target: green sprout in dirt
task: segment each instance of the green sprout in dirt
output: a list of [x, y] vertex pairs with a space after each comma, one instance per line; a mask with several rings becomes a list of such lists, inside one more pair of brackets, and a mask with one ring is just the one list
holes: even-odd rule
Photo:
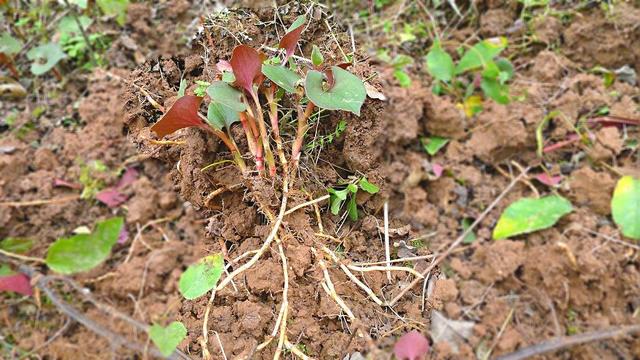
[[[452, 57], [444, 50], [440, 41], [436, 40], [426, 57], [427, 70], [435, 79], [433, 87], [433, 92], [440, 95], [448, 94], [463, 102], [463, 106], [467, 115], [472, 116], [482, 110], [482, 99], [490, 98], [500, 104], [508, 104], [510, 100], [508, 81], [512, 79], [514, 72], [512, 64], [505, 58], [499, 57], [500, 53], [507, 47], [507, 38], [493, 38], [480, 41], [465, 51], [457, 63], [453, 61]], [[483, 98], [478, 94], [479, 90], [483, 94]]]
[[83, 185], [83, 190], [81, 196], [82, 199], [93, 199], [97, 193], [105, 187], [104, 180], [100, 178], [100, 175], [106, 173], [108, 170], [107, 166], [99, 160], [96, 160], [80, 166], [80, 174], [78, 179], [79, 183]]
[[356, 221], [358, 218], [358, 214], [356, 198], [359, 189], [360, 189], [370, 194], [375, 194], [379, 192], [379, 188], [375, 185], [371, 183], [364, 177], [341, 186], [340, 189], [334, 188], [329, 188], [328, 191], [330, 195], [330, 210], [333, 215], [338, 215], [345, 201], [347, 204], [346, 212], [352, 221]]
[[305, 146], [307, 151], [312, 151], [316, 149], [323, 148], [328, 145], [332, 144], [335, 140], [341, 137], [347, 126], [347, 122], [343, 119], [338, 122], [334, 131], [326, 135], [319, 136]]
[[[249, 151], [254, 160], [258, 173], [273, 177], [277, 172], [275, 152], [285, 173], [289, 171], [289, 163], [295, 169], [300, 159], [304, 139], [309, 127], [309, 117], [318, 109], [350, 111], [358, 116], [366, 95], [363, 81], [340, 66], [331, 66], [324, 64], [324, 58], [317, 47], [313, 47], [311, 64], [296, 64], [292, 56], [307, 19], [302, 15], [293, 23], [279, 43], [279, 47], [284, 50], [282, 56], [268, 57], [247, 45], [238, 45], [233, 51], [229, 61], [221, 60], [216, 65], [218, 72], [211, 81], [199, 81], [193, 95], [182, 95], [168, 111], [151, 129], [160, 137], [186, 127], [200, 127], [220, 138], [232, 154], [235, 164], [245, 175], [249, 172], [242, 153], [231, 134], [231, 127], [239, 122], [245, 134]], [[280, 131], [281, 101], [286, 96], [292, 100], [296, 111], [298, 124], [289, 159], [287, 159]], [[206, 116], [199, 112], [200, 105], [206, 97], [208, 101]]]
[[401, 54], [397, 55], [392, 59], [388, 53], [388, 50], [384, 49], [379, 50], [377, 55], [380, 60], [384, 62], [393, 67], [394, 70], [393, 75], [400, 85], [402, 87], [406, 88], [410, 86], [412, 82], [406, 69], [411, 66], [414, 62], [413, 58], [407, 55]]

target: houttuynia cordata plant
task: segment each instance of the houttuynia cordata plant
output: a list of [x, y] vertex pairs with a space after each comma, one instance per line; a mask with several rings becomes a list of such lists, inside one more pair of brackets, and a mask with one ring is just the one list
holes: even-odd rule
[[[256, 169], [262, 174], [275, 177], [277, 171], [272, 141], [281, 164], [287, 172], [289, 163], [296, 167], [300, 158], [305, 134], [308, 129], [308, 118], [317, 109], [348, 111], [358, 115], [366, 96], [366, 91], [362, 80], [345, 69], [345, 64], [324, 64], [324, 58], [316, 46], [310, 55], [313, 61], [302, 66], [293, 61], [292, 57], [305, 24], [305, 16], [300, 16], [290, 27], [279, 43], [283, 53], [271, 58], [246, 44], [235, 47], [230, 59], [218, 61], [216, 77], [210, 82], [199, 82], [196, 95], [185, 95], [179, 98], [168, 111], [151, 129], [160, 137], [170, 134], [177, 130], [188, 127], [200, 127], [218, 136], [232, 154], [235, 163], [244, 174], [248, 169], [241, 152], [231, 135], [230, 128], [239, 122], [245, 133], [250, 153], [255, 160]], [[286, 93], [292, 99], [297, 112], [297, 131], [290, 152], [290, 160], [286, 158], [279, 127], [280, 103]], [[200, 105], [205, 98], [208, 102], [206, 116], [200, 112]]]

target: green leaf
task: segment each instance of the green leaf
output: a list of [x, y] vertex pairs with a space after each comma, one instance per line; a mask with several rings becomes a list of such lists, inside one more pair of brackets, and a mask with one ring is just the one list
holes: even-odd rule
[[454, 63], [450, 55], [442, 49], [439, 41], [435, 41], [431, 49], [427, 55], [426, 58], [427, 71], [436, 79], [442, 81], [447, 82], [451, 81], [454, 75]]
[[349, 111], [359, 116], [360, 114], [360, 109], [366, 98], [366, 91], [362, 80], [347, 71], [333, 65], [332, 70], [334, 80], [334, 84], [332, 88], [327, 90], [324, 89], [324, 75], [318, 71], [312, 70], [307, 73], [305, 84], [305, 92], [308, 98], [318, 107], [330, 110], [342, 110]]
[[224, 260], [222, 254], [215, 254], [203, 258], [194, 264], [190, 265], [187, 269], [181, 276], [179, 282], [179, 291], [186, 299], [191, 300], [198, 298], [214, 288], [220, 278], [224, 268]]
[[69, 238], [62, 238], [55, 241], [48, 249], [46, 260], [46, 264], [54, 271], [62, 274], [71, 274], [89, 270], [95, 267], [104, 261], [110, 254], [112, 247], [116, 244], [125, 220], [121, 217], [116, 217], [97, 223], [94, 233], [88, 234], [79, 234]]
[[0, 264], [0, 277], [1, 277], [12, 275], [16, 273], [6, 264]]
[[347, 205], [347, 211], [349, 218], [353, 221], [357, 221], [358, 217], [358, 213], [356, 200], [356, 196], [352, 195], [349, 200], [348, 204]]
[[435, 136], [430, 137], [421, 139], [421, 142], [425, 150], [429, 155], [433, 156], [446, 145], [449, 141], [449, 139], [443, 137]]
[[561, 196], [555, 195], [552, 195], [540, 198], [524, 198], [517, 201], [508, 206], [501, 216], [493, 232], [493, 239], [498, 240], [503, 239], [517, 235], [529, 233], [551, 227], [563, 216], [569, 213], [573, 210], [570, 202]]
[[483, 78], [481, 81], [481, 88], [486, 96], [487, 96], [495, 101], [500, 104], [507, 104], [510, 102], [509, 95], [509, 90], [508, 86], [501, 84], [495, 79]]
[[216, 129], [221, 130], [226, 126], [228, 129], [235, 122], [239, 121], [239, 117], [238, 112], [228, 107], [213, 101], [209, 103], [207, 114], [207, 119], [210, 124]]
[[0, 249], [9, 252], [17, 254], [25, 253], [31, 249], [33, 245], [33, 241], [31, 239], [23, 238], [17, 238], [9, 237], [0, 241]]
[[620, 229], [623, 235], [634, 240], [640, 240], [640, 179], [633, 178], [632, 176], [623, 176], [618, 182], [615, 188], [611, 204], [612, 212], [612, 216], [614, 221]]
[[357, 193], [358, 189], [357, 185], [351, 183], [347, 185], [347, 189], [349, 192], [354, 194]]
[[404, 88], [408, 88], [411, 84], [411, 79], [408, 74], [404, 71], [400, 69], [398, 69], [393, 72], [394, 76], [400, 85], [400, 86]]
[[287, 34], [288, 33], [304, 24], [306, 20], [306, 17], [303, 15], [301, 15], [296, 18], [296, 19], [292, 24], [287, 30]]
[[504, 84], [504, 83], [512, 78], [514, 73], [514, 68], [512, 64], [508, 59], [500, 57], [495, 60], [495, 64], [496, 64], [500, 71], [498, 77], [501, 83]]
[[226, 83], [230, 83], [228, 84], [234, 83], [236, 79], [232, 71], [224, 71], [222, 74], [222, 76], [221, 80]]
[[397, 69], [401, 69], [405, 68], [405, 67], [413, 64], [414, 62], [413, 58], [407, 55], [404, 54], [400, 54], [395, 57], [391, 63], [392, 66]]
[[246, 110], [246, 105], [241, 101], [242, 97], [242, 93], [225, 82], [221, 81], [216, 81], [209, 85], [206, 91], [209, 96], [216, 102], [228, 107], [237, 112], [241, 112]]
[[0, 52], [8, 55], [19, 53], [22, 48], [22, 43], [18, 40], [13, 37], [7, 32], [3, 32], [0, 36]]
[[467, 71], [483, 67], [501, 52], [507, 46], [507, 40], [503, 37], [484, 40], [478, 43], [471, 48], [463, 55], [455, 69], [455, 74], [460, 74]]
[[361, 178], [358, 184], [361, 189], [370, 194], [375, 194], [379, 192], [379, 187], [371, 183], [364, 177], [362, 178]]
[[327, 191], [332, 195], [333, 195], [340, 200], [346, 200], [347, 196], [349, 192], [349, 189], [347, 188], [340, 190], [336, 190], [332, 188], [331, 188]]
[[81, 28], [77, 25], [79, 21], [83, 30], [87, 30], [94, 20], [86, 16], [81, 16], [77, 17], [78, 21], [73, 16], [69, 15], [62, 18], [59, 23], [57, 28], [59, 33], [61, 37], [66, 37], [68, 38], [76, 36], [82, 36]]
[[187, 335], [187, 329], [181, 322], [175, 321], [165, 327], [155, 324], [149, 328], [149, 336], [160, 352], [163, 356], [168, 357], [174, 352], [177, 347], [184, 339]]
[[126, 19], [127, 9], [129, 4], [129, 0], [96, 0], [97, 5], [98, 5], [103, 13], [108, 16], [116, 16], [116, 22], [121, 26], [125, 25]]
[[[474, 242], [477, 238], [476, 234], [472, 231], [471, 231], [464, 237], [463, 242], [465, 244], [470, 244]], [[471, 225], [473, 223], [473, 219], [468, 218], [464, 218], [462, 221], [461, 226], [462, 224], [463, 231], [467, 231], [467, 230]]]
[[187, 82], [185, 78], [181, 79], [178, 92], [178, 98], [179, 98], [185, 95], [186, 88], [187, 86]]
[[268, 64], [262, 64], [262, 73], [269, 79], [289, 93], [295, 93], [297, 84], [300, 80], [300, 76], [296, 73], [294, 71], [290, 70], [283, 66], [274, 65]]
[[340, 209], [344, 200], [345, 199], [341, 199], [334, 195], [330, 195], [330, 210], [333, 215], [338, 215]]
[[482, 76], [483, 78], [492, 79], [497, 79], [500, 73], [500, 70], [494, 61], [488, 61], [485, 65], [483, 70], [482, 72]]
[[82, 9], [86, 9], [88, 4], [88, 0], [69, 0], [67, 1], [71, 4], [77, 5], [77, 6]]
[[313, 66], [320, 66], [324, 62], [324, 58], [319, 48], [314, 44], [312, 48], [311, 58]]
[[52, 69], [59, 61], [65, 57], [65, 54], [60, 46], [55, 43], [48, 43], [31, 49], [27, 53], [27, 58], [33, 62], [31, 65], [31, 72], [35, 75], [41, 75]]

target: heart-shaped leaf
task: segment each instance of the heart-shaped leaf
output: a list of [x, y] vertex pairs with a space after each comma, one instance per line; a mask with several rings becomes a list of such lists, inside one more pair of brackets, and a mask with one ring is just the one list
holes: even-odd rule
[[236, 112], [241, 112], [246, 110], [246, 105], [242, 101], [242, 93], [225, 82], [223, 81], [215, 81], [207, 88], [206, 92], [215, 102], [230, 108]]
[[627, 237], [636, 240], [640, 240], [640, 179], [633, 178], [632, 176], [623, 176], [618, 182], [615, 188], [611, 204], [613, 220], [621, 230], [622, 234]]
[[13, 37], [7, 32], [3, 32], [0, 36], [0, 52], [8, 55], [19, 53], [22, 47], [22, 43], [18, 40]]
[[233, 70], [233, 73], [236, 79], [235, 84], [247, 90], [249, 93], [253, 93], [253, 85], [254, 81], [261, 73], [262, 60], [259, 53], [254, 49], [247, 45], [242, 44], [234, 48], [230, 62]]
[[228, 129], [235, 122], [239, 121], [239, 117], [238, 112], [228, 107], [218, 103], [212, 101], [208, 106], [207, 119], [210, 125], [219, 130], [221, 130], [226, 126]]
[[300, 15], [296, 20], [289, 28], [286, 35], [282, 38], [279, 44], [279, 47], [285, 49], [286, 53], [285, 63], [288, 58], [295, 52], [295, 48], [298, 42], [302, 32], [304, 30], [304, 26], [303, 26], [306, 21], [306, 17], [304, 15]]
[[47, 43], [31, 49], [27, 53], [27, 58], [33, 62], [31, 65], [31, 72], [35, 75], [40, 75], [45, 73], [52, 69], [59, 61], [65, 57], [65, 54], [60, 46], [56, 43]]
[[30, 284], [30, 279], [25, 275], [21, 273], [16, 273], [7, 275], [0, 276], [0, 292], [6, 291], [10, 291], [18, 293], [24, 295], [29, 296], [33, 295], [33, 290]]
[[268, 64], [262, 64], [262, 70], [263, 74], [277, 85], [282, 88], [286, 91], [290, 93], [295, 93], [297, 84], [300, 80], [300, 76], [296, 73], [294, 71], [290, 70], [283, 66], [274, 65]]
[[187, 334], [187, 329], [181, 322], [175, 321], [165, 327], [155, 324], [149, 328], [149, 336], [160, 352], [163, 356], [168, 357], [173, 353], [179, 344], [183, 341]]
[[198, 115], [199, 106], [202, 101], [202, 97], [190, 95], [186, 95], [179, 98], [172, 106], [167, 113], [163, 115], [161, 119], [150, 128], [161, 138], [178, 130], [184, 128], [198, 126], [202, 126], [204, 123]]
[[453, 78], [455, 67], [452, 59], [450, 55], [442, 49], [439, 41], [434, 41], [433, 45], [426, 57], [426, 63], [428, 72], [435, 78], [441, 81], [448, 82]]
[[179, 288], [180, 292], [186, 299], [193, 300], [203, 295], [215, 287], [224, 269], [224, 260], [222, 254], [215, 254], [203, 258], [194, 264], [190, 265], [187, 269], [181, 276], [179, 282]]
[[529, 233], [551, 227], [563, 216], [569, 213], [573, 210], [571, 203], [563, 197], [556, 195], [551, 195], [540, 198], [527, 198], [521, 199], [511, 204], [507, 208], [502, 214], [493, 232], [493, 239], [498, 240], [503, 239], [517, 235]]
[[334, 82], [333, 86], [329, 89], [325, 91], [324, 84], [324, 74], [318, 71], [312, 70], [307, 73], [305, 84], [305, 91], [308, 98], [317, 106], [330, 110], [342, 110], [349, 111], [359, 116], [361, 107], [366, 97], [366, 90], [361, 79], [337, 66], [332, 66], [332, 70]]
[[483, 67], [499, 54], [507, 45], [507, 40], [503, 37], [497, 38], [484, 40], [478, 43], [468, 50], [459, 61], [455, 71], [456, 74], [460, 74], [470, 70]]
[[118, 240], [124, 221], [122, 217], [116, 217], [97, 223], [94, 233], [88, 234], [79, 234], [69, 238], [62, 238], [55, 241], [48, 249], [46, 260], [46, 264], [54, 271], [62, 274], [71, 274], [92, 269], [104, 261], [109, 255], [113, 246]]

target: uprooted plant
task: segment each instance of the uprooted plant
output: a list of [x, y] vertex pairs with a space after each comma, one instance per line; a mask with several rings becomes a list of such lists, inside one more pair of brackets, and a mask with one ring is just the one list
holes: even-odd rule
[[[186, 299], [196, 299], [212, 291], [203, 325], [202, 350], [204, 358], [210, 358], [208, 346], [208, 314], [216, 293], [223, 289], [242, 273], [256, 264], [275, 241], [281, 259], [284, 281], [283, 298], [273, 331], [255, 351], [261, 351], [277, 338], [274, 359], [278, 359], [285, 349], [302, 358], [309, 358], [286, 338], [286, 328], [289, 309], [288, 296], [289, 279], [283, 241], [292, 236], [281, 226], [284, 216], [308, 206], [314, 206], [318, 224], [318, 236], [331, 237], [324, 234], [318, 203], [331, 198], [333, 213], [350, 196], [348, 213], [353, 220], [357, 219], [355, 193], [358, 188], [374, 195], [379, 189], [364, 178], [358, 178], [344, 189], [331, 189], [328, 194], [291, 208], [287, 209], [289, 189], [294, 182], [304, 148], [305, 136], [309, 128], [309, 118], [320, 111], [331, 110], [348, 111], [358, 116], [367, 94], [363, 81], [347, 70], [351, 63], [326, 63], [318, 47], [314, 46], [309, 59], [293, 55], [306, 21], [302, 15], [289, 28], [279, 43], [280, 52], [269, 58], [258, 49], [242, 44], [235, 47], [228, 61], [217, 61], [215, 78], [197, 82], [193, 95], [185, 94], [186, 84], [182, 83], [178, 99], [151, 129], [161, 138], [182, 128], [197, 127], [217, 136], [230, 152], [233, 162], [246, 180], [255, 176], [270, 179], [275, 183], [281, 182], [282, 187], [279, 211], [275, 212], [257, 196], [254, 201], [271, 224], [271, 231], [259, 248], [231, 259], [222, 254], [209, 255], [189, 267], [180, 279], [179, 290]], [[347, 305], [336, 292], [325, 261], [333, 263], [342, 271], [378, 305], [385, 305], [372, 290], [355, 276], [352, 272], [379, 271], [404, 271], [419, 276], [413, 269], [389, 266], [361, 267], [342, 264], [338, 256], [318, 240], [311, 249], [324, 275], [321, 285], [330, 298], [334, 300], [353, 323], [360, 336], [368, 336]], [[293, 141], [283, 142], [279, 121], [296, 113], [297, 127], [294, 134], [288, 135]], [[232, 126], [241, 126], [247, 145], [243, 150], [232, 136]], [[208, 102], [206, 115], [199, 110], [203, 101]], [[222, 193], [216, 190], [206, 198], [210, 199]], [[253, 159], [253, 164], [247, 162], [246, 158]], [[178, 325], [170, 324], [177, 329]]]

